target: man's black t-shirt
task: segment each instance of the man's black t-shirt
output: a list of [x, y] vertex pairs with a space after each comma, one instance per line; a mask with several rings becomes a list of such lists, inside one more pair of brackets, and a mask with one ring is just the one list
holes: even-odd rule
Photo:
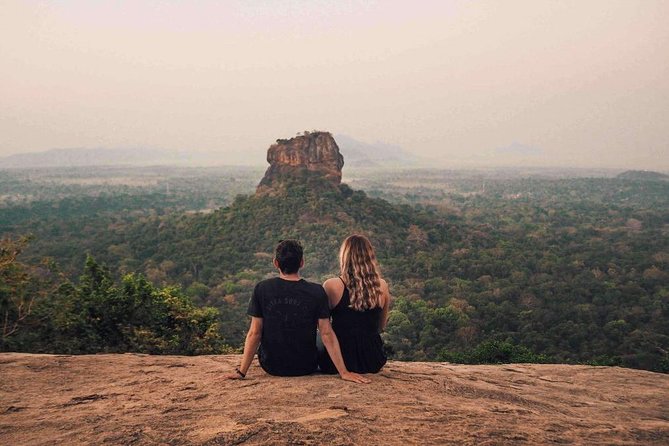
[[256, 286], [250, 301], [247, 315], [263, 318], [262, 336], [259, 351], [259, 361], [262, 368], [269, 374], [283, 376], [297, 376], [313, 373], [317, 367], [316, 327], [319, 319], [329, 318], [330, 313], [327, 296], [321, 285], [303, 280], [291, 281], [277, 277], [259, 282]]

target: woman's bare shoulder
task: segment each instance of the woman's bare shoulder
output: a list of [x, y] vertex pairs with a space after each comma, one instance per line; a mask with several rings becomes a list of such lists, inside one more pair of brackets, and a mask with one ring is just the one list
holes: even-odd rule
[[343, 288], [343, 283], [339, 277], [336, 277], [328, 279], [323, 283], [323, 286], [326, 291], [326, 292], [330, 290], [335, 291], [344, 289]]
[[389, 289], [387, 282], [382, 278], [380, 278], [380, 285], [381, 295], [379, 301], [379, 306], [383, 308], [384, 307], [388, 304], [390, 300]]
[[334, 308], [338, 304], [343, 292], [343, 283], [338, 277], [328, 279], [323, 283], [323, 287], [328, 297], [330, 308]]
[[324, 283], [323, 284], [324, 287], [328, 286], [330, 287], [335, 286], [339, 286], [344, 285], [339, 277], [331, 277], [333, 278], [326, 279]]

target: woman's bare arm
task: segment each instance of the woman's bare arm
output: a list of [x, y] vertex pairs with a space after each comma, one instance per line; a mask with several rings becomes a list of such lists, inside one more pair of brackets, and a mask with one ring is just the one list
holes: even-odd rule
[[338, 340], [331, 326], [329, 319], [324, 318], [318, 320], [318, 325], [322, 340], [332, 361], [340, 375], [341, 378], [347, 381], [366, 384], [372, 381], [356, 373], [348, 371], [343, 360]]
[[389, 309], [391, 301], [391, 296], [389, 290], [389, 286], [385, 280], [381, 279], [381, 289], [383, 297], [383, 303], [381, 315], [380, 326], [380, 331], [383, 332], [387, 326], [388, 320]]

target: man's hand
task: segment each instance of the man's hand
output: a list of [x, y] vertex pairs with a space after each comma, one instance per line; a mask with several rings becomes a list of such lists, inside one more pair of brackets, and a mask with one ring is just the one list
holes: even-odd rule
[[227, 374], [223, 377], [226, 379], [243, 379], [248, 372], [255, 354], [261, 341], [262, 334], [263, 320], [262, 318], [253, 316], [251, 319], [251, 323], [246, 338], [242, 360], [239, 366], [235, 369], [234, 373]]
[[225, 378], [228, 379], [243, 379], [246, 377], [246, 373], [249, 371], [245, 372], [242, 372], [240, 368], [236, 368], [234, 374], [229, 374], [225, 375]]
[[371, 380], [357, 373], [347, 371], [340, 375], [343, 380], [348, 381], [354, 382], [356, 383], [367, 384], [371, 382]]

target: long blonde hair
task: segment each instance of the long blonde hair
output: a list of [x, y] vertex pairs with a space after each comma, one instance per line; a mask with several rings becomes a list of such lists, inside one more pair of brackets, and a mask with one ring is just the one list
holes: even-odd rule
[[382, 293], [381, 286], [381, 277], [375, 253], [371, 243], [364, 235], [351, 235], [345, 239], [341, 246], [339, 254], [340, 266], [340, 276], [349, 291], [350, 301], [350, 307], [358, 311], [379, 307]]

